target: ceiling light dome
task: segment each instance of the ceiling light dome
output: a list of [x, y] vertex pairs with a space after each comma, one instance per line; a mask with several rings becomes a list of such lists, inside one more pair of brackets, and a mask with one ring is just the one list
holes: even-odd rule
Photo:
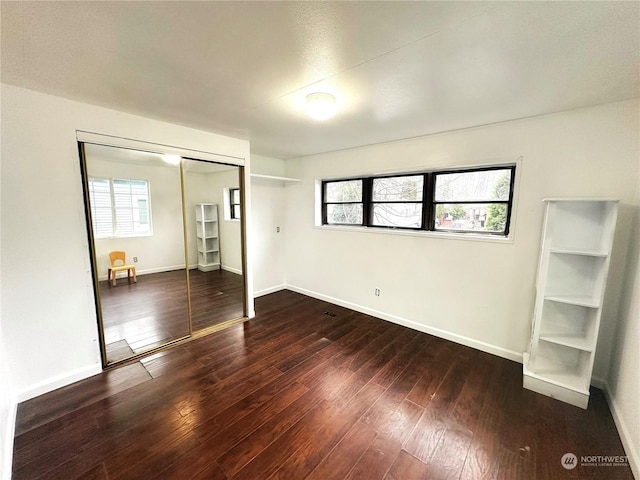
[[317, 120], [325, 120], [333, 116], [336, 111], [336, 99], [332, 94], [317, 92], [318, 93], [313, 93], [306, 96], [306, 111], [311, 117]]

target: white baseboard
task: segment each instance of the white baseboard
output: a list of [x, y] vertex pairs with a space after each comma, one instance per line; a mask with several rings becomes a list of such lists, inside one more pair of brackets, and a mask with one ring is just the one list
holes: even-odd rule
[[19, 403], [68, 385], [87, 378], [102, 372], [102, 367], [100, 363], [97, 363], [57, 376], [45, 380], [29, 387], [17, 393], [15, 402]]
[[[178, 270], [184, 269], [186, 265], [173, 265], [175, 266], [160, 267], [148, 269], [140, 270], [136, 267], [136, 276], [146, 275], [148, 274], [159, 273]], [[104, 281], [108, 280], [108, 276], [105, 274], [99, 276], [99, 281]], [[122, 276], [121, 276], [117, 279], [127, 278]], [[196, 265], [193, 267], [188, 268], [195, 268], [198, 266]]]
[[222, 265], [221, 268], [223, 270], [228, 271], [235, 274], [242, 275], [242, 270], [228, 266], [224, 265]]
[[595, 387], [601, 390], [605, 390], [606, 381], [605, 379], [600, 377], [592, 376], [590, 384]]
[[253, 295], [254, 297], [255, 298], [273, 293], [290, 288], [285, 284], [280, 284], [282, 285], [278, 285], [257, 291], [254, 291]]
[[523, 362], [523, 357], [522, 353], [510, 350], [437, 328], [380, 311], [305, 289], [291, 285], [286, 285], [287, 289], [315, 298], [385, 320], [419, 331], [460, 344], [507, 359], [521, 363]]
[[15, 431], [17, 411], [17, 401], [14, 399], [10, 405], [6, 431], [1, 433], [4, 435], [4, 450], [2, 453], [3, 457], [3, 467], [0, 478], [3, 480], [10, 480], [12, 472], [12, 465], [13, 451]]
[[615, 399], [612, 395], [608, 382], [605, 381], [603, 390], [622, 443], [630, 465], [633, 474], [636, 479], [640, 480], [640, 445], [634, 445], [633, 440], [629, 432], [629, 429], [619, 408]]

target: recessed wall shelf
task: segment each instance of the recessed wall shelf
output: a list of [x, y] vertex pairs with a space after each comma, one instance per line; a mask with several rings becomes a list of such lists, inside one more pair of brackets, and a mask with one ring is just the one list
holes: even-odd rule
[[523, 375], [523, 384], [526, 388], [583, 408], [587, 408], [591, 378], [617, 214], [617, 200], [603, 199], [546, 199], [545, 219], [536, 288], [537, 292], [529, 351], [524, 354]]

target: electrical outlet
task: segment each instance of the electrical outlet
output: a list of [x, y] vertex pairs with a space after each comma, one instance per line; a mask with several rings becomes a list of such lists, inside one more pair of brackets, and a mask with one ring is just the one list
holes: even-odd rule
[[133, 259], [134, 263], [138, 262], [138, 257], [133, 257]]
[[278, 233], [280, 233], [280, 228], [281, 227], [277, 226], [276, 231]]
[[379, 288], [375, 288], [374, 292], [375, 296], [380, 296], [381, 294], [381, 290]]

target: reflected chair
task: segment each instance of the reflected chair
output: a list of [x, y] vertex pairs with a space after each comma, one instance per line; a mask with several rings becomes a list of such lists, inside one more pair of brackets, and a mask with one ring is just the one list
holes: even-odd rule
[[131, 276], [133, 277], [133, 281], [137, 282], [135, 265], [126, 264], [126, 255], [124, 251], [113, 251], [109, 253], [110, 267], [108, 270], [108, 278], [112, 285], [116, 287], [116, 280], [117, 272], [126, 270], [129, 283], [131, 282]]

